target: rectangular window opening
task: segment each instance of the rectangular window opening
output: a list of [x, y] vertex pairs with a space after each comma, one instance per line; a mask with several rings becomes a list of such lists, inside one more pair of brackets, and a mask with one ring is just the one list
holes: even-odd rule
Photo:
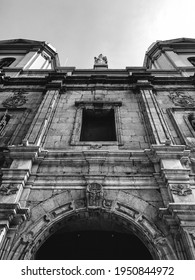
[[115, 118], [114, 113], [114, 109], [108, 109], [110, 110], [102, 109], [83, 109], [82, 116], [82, 125], [81, 132], [80, 141], [117, 141], [116, 137]]

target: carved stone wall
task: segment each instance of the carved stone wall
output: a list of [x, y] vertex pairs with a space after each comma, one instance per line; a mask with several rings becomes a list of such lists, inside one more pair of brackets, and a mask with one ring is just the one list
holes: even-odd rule
[[[10, 117], [9, 121], [3, 128], [3, 133], [0, 138], [0, 259], [36, 259], [36, 253], [49, 236], [61, 229], [87, 229], [91, 230], [96, 229], [101, 225], [106, 230], [114, 229], [136, 235], [146, 246], [154, 259], [195, 259], [194, 239], [195, 201], [195, 133], [192, 121], [189, 116], [194, 113], [195, 104], [194, 93], [194, 76], [190, 77], [180, 69], [154, 70], [143, 67], [134, 67], [120, 70], [108, 68], [107, 59], [101, 56], [96, 61], [101, 67], [92, 69], [81, 70], [70, 67], [58, 67], [52, 70], [9, 69], [0, 73], [0, 117], [7, 112]], [[116, 141], [81, 141], [82, 112], [85, 107], [98, 113], [102, 110], [113, 110], [116, 133]]]

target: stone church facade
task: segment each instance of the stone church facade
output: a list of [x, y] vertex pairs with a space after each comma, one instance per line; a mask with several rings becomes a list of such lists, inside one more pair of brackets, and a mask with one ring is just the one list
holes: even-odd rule
[[[102, 55], [95, 57], [93, 69], [81, 69], [60, 66], [57, 53], [52, 46], [44, 42], [19, 39], [0, 41], [0, 259], [35, 259], [43, 246], [57, 233], [92, 232], [97, 231], [125, 234], [132, 249], [136, 250], [131, 237], [136, 236], [140, 243], [144, 245], [152, 259], [166, 260], [185, 259], [195, 259], [195, 100], [195, 39], [180, 39], [159, 41], [151, 45], [146, 53], [143, 67], [126, 67], [126, 69], [109, 69], [107, 58]], [[140, 250], [140, 259], [145, 258]], [[101, 250], [106, 251], [105, 243]], [[127, 253], [124, 258], [131, 258]], [[116, 251], [115, 259], [119, 258]]]

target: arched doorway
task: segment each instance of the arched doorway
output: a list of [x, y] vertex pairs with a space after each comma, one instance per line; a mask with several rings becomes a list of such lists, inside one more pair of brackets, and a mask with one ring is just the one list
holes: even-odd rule
[[66, 232], [64, 230], [60, 230], [51, 236], [40, 248], [37, 252], [35, 259], [45, 259], [76, 260], [89, 259], [98, 260], [114, 260], [118, 259], [131, 260], [142, 260], [140, 259], [148, 260], [153, 259], [149, 251], [143, 243], [138, 237], [133, 234], [122, 233], [110, 231], [88, 231]]
[[81, 259], [79, 260], [86, 259], [126, 259], [139, 260], [143, 259], [148, 260], [156, 258], [150, 251], [147, 247], [151, 244], [146, 240], [142, 241], [141, 234], [138, 238], [134, 228], [127, 225], [123, 218], [121, 218], [112, 214], [107, 214], [103, 212], [90, 211], [88, 212], [80, 213], [61, 220], [59, 222], [49, 229], [49, 237], [43, 241], [34, 255], [34, 259]]

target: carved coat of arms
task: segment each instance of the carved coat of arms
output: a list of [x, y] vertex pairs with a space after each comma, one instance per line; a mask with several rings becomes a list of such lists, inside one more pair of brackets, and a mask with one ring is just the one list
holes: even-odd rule
[[4, 101], [2, 104], [4, 107], [9, 108], [16, 108], [21, 106], [25, 104], [27, 100], [27, 99], [24, 95], [26, 92], [25, 91], [21, 89], [22, 90], [16, 91], [14, 92], [13, 96], [10, 97], [5, 100]]
[[102, 207], [103, 198], [103, 194], [102, 185], [101, 185], [97, 183], [92, 183], [87, 186], [86, 197], [87, 195], [87, 208], [91, 208], [94, 209]]
[[182, 92], [178, 91], [174, 92], [171, 92], [169, 96], [172, 101], [176, 106], [187, 107], [195, 107], [195, 100], [190, 96], [189, 96]]

